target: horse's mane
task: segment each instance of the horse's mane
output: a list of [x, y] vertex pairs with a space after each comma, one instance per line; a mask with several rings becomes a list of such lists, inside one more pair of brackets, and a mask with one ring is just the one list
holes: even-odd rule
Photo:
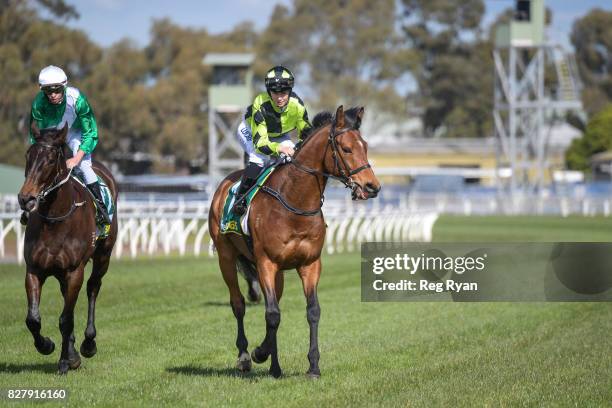
[[[296, 155], [300, 151], [305, 144], [310, 141], [311, 137], [324, 127], [332, 124], [335, 118], [331, 112], [327, 111], [323, 111], [316, 114], [312, 122], [312, 127], [305, 136], [302, 143], [299, 144], [296, 150]], [[345, 129], [350, 129], [359, 130], [361, 123], [361, 119], [357, 116], [361, 108], [353, 107], [344, 111]]]
[[[312, 122], [312, 128], [308, 132], [304, 138], [304, 141], [308, 140], [310, 136], [314, 135], [316, 133], [322, 128], [326, 126], [331, 124], [334, 120], [334, 116], [331, 112], [327, 111], [323, 111], [316, 114]], [[360, 109], [356, 106], [344, 111], [345, 128], [359, 130], [361, 124], [361, 120], [357, 115]]]
[[[361, 124], [361, 120], [357, 115], [360, 109], [357, 107], [353, 107], [349, 109], [344, 111], [345, 121], [345, 127], [350, 129], [359, 130]], [[324, 111], [317, 113], [313, 119], [313, 131], [309, 134], [313, 134], [321, 128], [332, 123], [334, 119], [334, 117], [331, 112], [327, 111]]]

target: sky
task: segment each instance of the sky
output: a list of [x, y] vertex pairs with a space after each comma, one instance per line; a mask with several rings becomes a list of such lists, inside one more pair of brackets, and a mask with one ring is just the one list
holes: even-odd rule
[[[248, 20], [253, 21], [257, 29], [262, 29], [268, 24], [269, 18], [276, 4], [290, 5], [293, 0], [224, 0], [220, 1], [198, 0], [67, 0], [68, 3], [74, 5], [80, 14], [80, 19], [67, 23], [72, 27], [84, 30], [94, 42], [106, 47], [125, 37], [132, 39], [138, 46], [145, 46], [148, 42], [152, 19], [167, 18], [179, 25], [195, 28], [204, 28], [211, 33], [220, 33], [229, 30], [239, 23]], [[591, 9], [596, 7], [612, 10], [612, 0], [546, 0], [546, 5], [553, 10], [553, 24], [548, 31], [549, 39], [564, 46], [567, 50], [571, 50], [569, 35], [574, 19], [583, 16]], [[490, 24], [501, 11], [514, 5], [514, 0], [485, 0], [486, 12], [484, 20], [486, 25]]]

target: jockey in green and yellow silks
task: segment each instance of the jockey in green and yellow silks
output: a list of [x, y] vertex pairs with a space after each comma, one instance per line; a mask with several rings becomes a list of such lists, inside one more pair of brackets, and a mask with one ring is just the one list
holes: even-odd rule
[[249, 162], [243, 174], [235, 205], [233, 210], [238, 215], [242, 215], [246, 210], [246, 204], [240, 198], [251, 188], [263, 166], [269, 163], [282, 153], [288, 156], [294, 155], [294, 144], [291, 140], [289, 133], [296, 130], [299, 142], [311, 129], [306, 108], [302, 100], [292, 90], [294, 83], [294, 77], [290, 70], [281, 66], [276, 66], [267, 72], [265, 79], [265, 84], [267, 92], [257, 95], [252, 105], [248, 107], [244, 121], [239, 125], [237, 133], [238, 140], [249, 157]]

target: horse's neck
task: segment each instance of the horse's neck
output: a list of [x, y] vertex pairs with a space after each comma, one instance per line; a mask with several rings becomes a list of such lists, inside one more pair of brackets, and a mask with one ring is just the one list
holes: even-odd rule
[[[287, 165], [284, 167], [285, 177], [279, 188], [281, 195], [287, 199], [291, 204], [302, 210], [312, 210], [319, 207], [321, 196], [325, 190], [327, 178], [321, 175], [320, 173], [324, 172], [324, 163], [325, 149], [327, 138], [323, 140], [312, 140], [305, 144], [294, 160], [296, 165]], [[305, 171], [298, 168], [297, 166], [313, 170], [319, 174], [310, 174]], [[320, 135], [318, 139], [323, 139]]]

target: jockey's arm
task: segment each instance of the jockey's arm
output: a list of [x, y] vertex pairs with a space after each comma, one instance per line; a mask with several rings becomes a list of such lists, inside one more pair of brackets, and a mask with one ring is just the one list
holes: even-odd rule
[[84, 151], [79, 149], [75, 156], [71, 158], [66, 161], [66, 165], [68, 169], [71, 169], [78, 165], [85, 155]]
[[32, 130], [32, 123], [36, 122], [38, 127], [41, 122], [42, 122], [43, 118], [41, 111], [35, 100], [32, 104], [31, 111], [30, 119], [29, 138], [31, 144], [35, 144], [35, 141]]
[[267, 126], [263, 115], [260, 110], [256, 110], [254, 105], [253, 123], [253, 127], [252, 131], [253, 135], [253, 144], [257, 152], [267, 155], [278, 155], [279, 151], [279, 143], [273, 142], [270, 139], [268, 135]]
[[298, 142], [303, 141], [304, 137], [308, 135], [312, 129], [312, 126], [309, 121], [307, 112], [304, 106], [300, 106], [300, 108], [298, 112], [299, 114], [297, 125], [296, 127], [298, 131]]
[[96, 146], [98, 141], [98, 131], [95, 117], [87, 99], [82, 93], [77, 100], [76, 105], [77, 120], [79, 121], [82, 134], [81, 144], [78, 151], [84, 151], [84, 154], [92, 153]]

